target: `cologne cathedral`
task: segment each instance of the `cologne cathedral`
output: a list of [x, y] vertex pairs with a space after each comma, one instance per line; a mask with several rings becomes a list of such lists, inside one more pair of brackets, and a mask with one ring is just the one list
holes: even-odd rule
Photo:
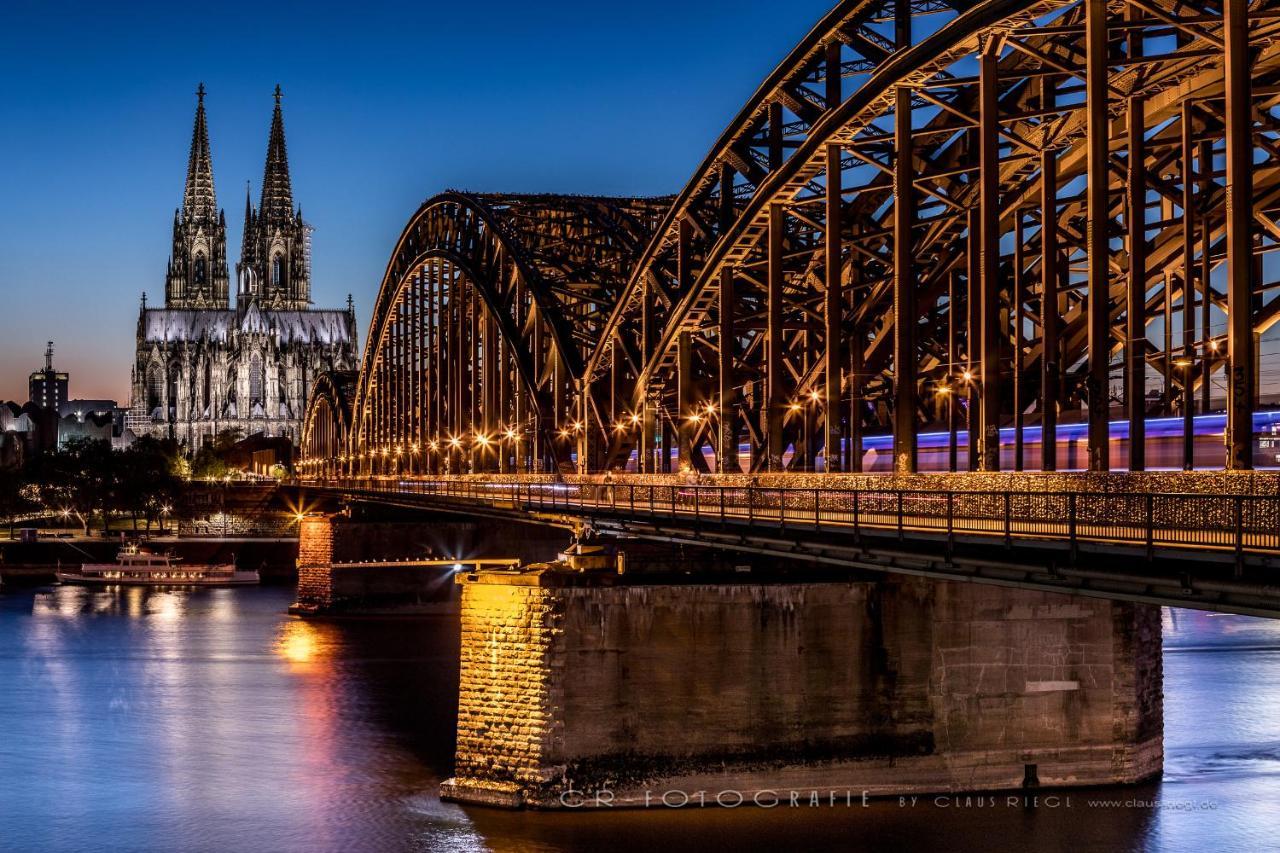
[[236, 429], [245, 437], [258, 434], [299, 439], [308, 390], [315, 377], [327, 370], [353, 370], [356, 364], [356, 321], [350, 296], [345, 310], [316, 310], [311, 307], [310, 229], [293, 201], [279, 91], [277, 87], [258, 208], [247, 198], [234, 308], [230, 303], [225, 213], [217, 207], [202, 84], [199, 91], [183, 201], [174, 218], [172, 252], [167, 268], [164, 308], [148, 308], [144, 292], [138, 323], [129, 425], [135, 434], [175, 439], [193, 451], [223, 430]]

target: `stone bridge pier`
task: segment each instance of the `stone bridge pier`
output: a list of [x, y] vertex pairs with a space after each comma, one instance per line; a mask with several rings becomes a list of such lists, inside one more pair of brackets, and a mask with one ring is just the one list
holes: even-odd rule
[[866, 796], [1000, 790], [1139, 782], [1160, 773], [1162, 765], [1162, 679], [1160, 610], [1148, 605], [903, 576], [755, 579], [755, 572], [649, 574], [571, 571], [564, 562], [460, 574], [462, 640], [456, 775], [441, 788], [446, 799], [510, 807], [670, 806], [691, 803], [845, 802]]
[[553, 558], [571, 542], [568, 531], [516, 523], [459, 520], [456, 516], [406, 518], [361, 508], [355, 512], [318, 512], [305, 515], [299, 523], [299, 543], [297, 599], [289, 612], [309, 616], [388, 612], [457, 612], [458, 587], [453, 583], [456, 565], [474, 565], [474, 561], [489, 559], [522, 563]]

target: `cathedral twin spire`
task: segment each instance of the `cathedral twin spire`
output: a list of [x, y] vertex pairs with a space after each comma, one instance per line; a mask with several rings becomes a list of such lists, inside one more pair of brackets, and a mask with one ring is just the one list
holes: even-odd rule
[[[241, 259], [237, 266], [240, 308], [259, 300], [267, 307], [282, 309], [306, 309], [310, 303], [308, 228], [293, 206], [281, 107], [282, 90], [277, 86], [259, 209], [255, 211], [247, 198]], [[182, 208], [175, 212], [173, 247], [166, 280], [166, 308], [228, 310], [229, 304], [225, 213], [217, 208], [204, 97], [205, 87], [200, 83]]]
[[217, 208], [204, 98], [205, 91], [202, 83], [197, 90], [198, 103], [193, 128], [182, 208], [176, 211], [173, 227], [173, 246], [166, 277], [166, 306], [176, 308], [226, 308], [228, 304], [228, 274], [225, 239], [225, 215]]
[[246, 197], [246, 218], [240, 262], [237, 266], [239, 284], [238, 297], [242, 303], [257, 300], [274, 309], [304, 310], [310, 306], [310, 256], [309, 229], [293, 202], [281, 106], [282, 93], [278, 84], [274, 92], [275, 104], [270, 131], [259, 205], [255, 211]]
[[216, 210], [216, 199], [213, 180], [210, 147], [204, 103], [205, 90], [202, 82], [197, 89], [198, 102], [189, 157], [189, 163], [183, 203], [183, 216], [188, 219], [197, 218], [212, 221]]

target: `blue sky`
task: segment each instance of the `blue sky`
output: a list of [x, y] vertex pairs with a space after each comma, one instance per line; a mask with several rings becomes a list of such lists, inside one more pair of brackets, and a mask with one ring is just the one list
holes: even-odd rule
[[26, 399], [26, 375], [41, 362], [45, 340], [56, 340], [58, 368], [71, 371], [73, 397], [127, 399], [139, 294], [160, 304], [174, 209], [180, 202], [198, 82], [205, 82], [218, 202], [227, 210], [229, 263], [239, 254], [246, 179], [258, 196], [275, 83], [282, 85], [294, 195], [315, 230], [313, 297], [318, 307], [338, 307], [353, 292], [362, 330], [389, 252], [406, 219], [422, 200], [443, 189], [643, 195], [677, 192], [715, 138], [766, 75], [832, 4], [832, 0], [761, 2], [650, 0], [646, 2], [280, 3], [65, 2], [61, 0], [2, 0], [0, 9], [0, 399]]

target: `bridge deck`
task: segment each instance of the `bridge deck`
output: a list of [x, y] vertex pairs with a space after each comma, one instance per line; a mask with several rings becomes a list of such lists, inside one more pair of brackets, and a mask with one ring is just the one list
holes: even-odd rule
[[1280, 588], [1273, 576], [1280, 550], [1280, 495], [1261, 494], [1065, 491], [1044, 492], [906, 488], [842, 488], [776, 485], [683, 484], [668, 476], [608, 483], [595, 478], [563, 482], [545, 478], [384, 478], [297, 480], [299, 488], [345, 499], [477, 516], [523, 519], [570, 526], [584, 521], [597, 530], [623, 537], [740, 552], [816, 566], [890, 572], [1280, 618]]
[[780, 529], [805, 527], [815, 531], [857, 532], [862, 529], [990, 539], [1058, 541], [1073, 546], [1083, 543], [1224, 552], [1237, 556], [1280, 554], [1280, 496], [1263, 495], [982, 491], [898, 489], [861, 489], [617, 483], [559, 483], [542, 480], [483, 481], [386, 478], [360, 478], [303, 483], [328, 488], [471, 503], [516, 511], [582, 516], [606, 514], [635, 520], [673, 518]]

